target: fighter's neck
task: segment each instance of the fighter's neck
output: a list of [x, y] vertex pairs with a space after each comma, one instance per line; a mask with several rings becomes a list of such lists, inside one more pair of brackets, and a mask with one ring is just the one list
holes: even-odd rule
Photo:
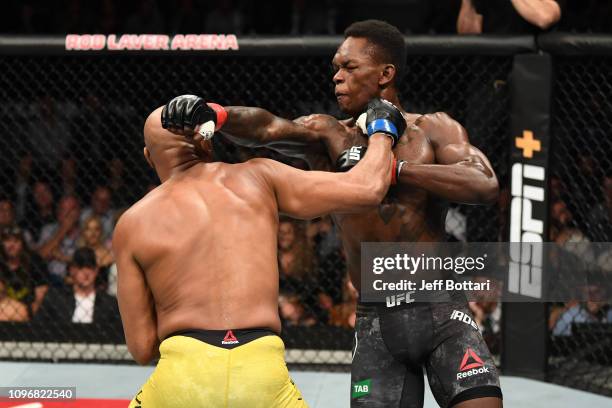
[[380, 97], [387, 100], [392, 103], [402, 111], [402, 113], [406, 113], [406, 112], [403, 107], [402, 107], [399, 99], [398, 94], [395, 88], [385, 88], [381, 93]]

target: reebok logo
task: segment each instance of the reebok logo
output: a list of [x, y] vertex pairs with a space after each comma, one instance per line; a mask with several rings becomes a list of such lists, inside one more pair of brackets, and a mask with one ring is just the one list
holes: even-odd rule
[[459, 369], [460, 372], [457, 373], [457, 380], [485, 373], [489, 373], [489, 369], [483, 365], [485, 364], [480, 358], [471, 348], [467, 348], [467, 349], [462, 359]]
[[451, 320], [457, 320], [462, 322], [471, 326], [478, 331], [478, 327], [476, 323], [469, 315], [463, 312], [457, 310], [453, 310], [450, 317]]
[[228, 330], [221, 344], [225, 345], [232, 344], [238, 344], [239, 342], [232, 332], [232, 330]]

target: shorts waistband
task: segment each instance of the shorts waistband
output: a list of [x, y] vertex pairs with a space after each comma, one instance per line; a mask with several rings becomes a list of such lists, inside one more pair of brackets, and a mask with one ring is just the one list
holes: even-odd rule
[[216, 330], [190, 329], [181, 330], [173, 333], [166, 337], [166, 339], [175, 336], [181, 336], [190, 337], [208, 344], [222, 348], [231, 349], [248, 343], [265, 336], [277, 336], [277, 333], [267, 328], [252, 328], [250, 329], [238, 329]]

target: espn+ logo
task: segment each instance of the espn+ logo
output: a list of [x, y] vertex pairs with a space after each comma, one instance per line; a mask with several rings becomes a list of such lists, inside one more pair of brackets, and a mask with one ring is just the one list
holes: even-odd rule
[[508, 282], [508, 292], [536, 298], [542, 298], [543, 240], [543, 236], [545, 232], [546, 203], [545, 196], [546, 168], [539, 164], [542, 160], [534, 161], [534, 153], [539, 152], [540, 158], [545, 158], [547, 153], [543, 146], [544, 142], [535, 137], [534, 130], [524, 130], [521, 137], [515, 137], [515, 147], [521, 151], [521, 158], [512, 164], [511, 177], [511, 190], [512, 198], [510, 212], [510, 258]]

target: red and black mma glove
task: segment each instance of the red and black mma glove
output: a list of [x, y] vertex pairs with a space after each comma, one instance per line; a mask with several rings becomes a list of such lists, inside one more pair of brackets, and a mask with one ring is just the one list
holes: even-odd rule
[[393, 139], [393, 148], [406, 130], [406, 122], [400, 110], [393, 104], [385, 99], [375, 98], [369, 102], [366, 109], [365, 128], [365, 132], [369, 138], [376, 133], [384, 133], [388, 135]]
[[[344, 172], [348, 171], [356, 165], [366, 154], [367, 147], [362, 145], [357, 145], [342, 151], [336, 162], [336, 170], [339, 172]], [[392, 179], [391, 184], [397, 184], [401, 169], [406, 162], [403, 160], [398, 160], [394, 158], [393, 160], [392, 173]]]
[[227, 119], [227, 113], [223, 107], [214, 103], [207, 103], [201, 98], [195, 95], [182, 95], [174, 98], [164, 106], [161, 115], [162, 127], [174, 133], [189, 133], [194, 131], [197, 126], [200, 126], [198, 132], [206, 140], [211, 139], [215, 131], [220, 129]]

